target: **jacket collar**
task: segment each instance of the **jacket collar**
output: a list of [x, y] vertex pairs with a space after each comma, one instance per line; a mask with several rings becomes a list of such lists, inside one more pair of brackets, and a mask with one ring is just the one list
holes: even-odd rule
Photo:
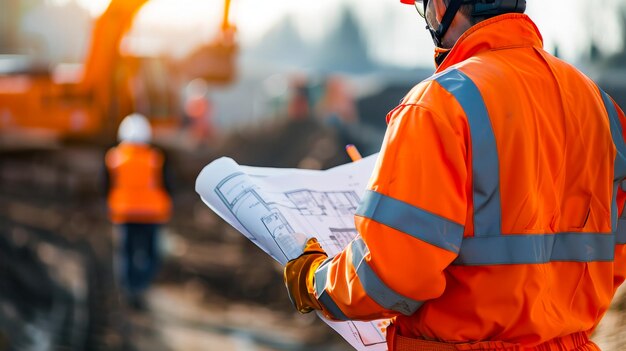
[[526, 14], [505, 14], [488, 19], [473, 26], [462, 35], [455, 44], [442, 64], [437, 68], [436, 73], [441, 72], [453, 65], [466, 60], [474, 56], [486, 51], [517, 47], [543, 47], [543, 39], [535, 23]]

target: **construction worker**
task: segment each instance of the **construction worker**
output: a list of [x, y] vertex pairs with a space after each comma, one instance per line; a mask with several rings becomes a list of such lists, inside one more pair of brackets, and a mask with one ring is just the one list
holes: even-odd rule
[[145, 308], [143, 294], [156, 275], [159, 263], [158, 242], [160, 225], [170, 219], [171, 201], [165, 187], [164, 166], [164, 157], [162, 153], [149, 145], [151, 138], [151, 128], [147, 118], [138, 114], [131, 114], [124, 119], [118, 128], [118, 137], [120, 144], [107, 152], [105, 159], [109, 181], [108, 202], [110, 219], [116, 225], [118, 234], [116, 258], [116, 268], [119, 283], [126, 298], [131, 307], [138, 309]]
[[200, 145], [210, 144], [214, 139], [216, 132], [213, 119], [214, 108], [209, 97], [209, 86], [207, 82], [200, 77], [191, 81], [186, 88], [184, 107], [185, 114], [189, 120], [189, 124], [190, 140], [194, 143], [196, 147]]
[[626, 176], [625, 116], [611, 98], [575, 68], [547, 53], [542, 47], [542, 37], [532, 20], [524, 14], [525, 0], [450, 0], [404, 1], [415, 5], [425, 18], [435, 43], [436, 74], [415, 86], [387, 117], [388, 127], [381, 153], [355, 218], [358, 237], [337, 256], [328, 258], [316, 240], [308, 240], [302, 256], [286, 264], [285, 279], [289, 294], [299, 311], [321, 310], [327, 317], [338, 320], [367, 320], [393, 318], [387, 333], [388, 350], [504, 350], [529, 351], [600, 350], [589, 338], [603, 316], [626, 273], [626, 216], [622, 217], [626, 195], [623, 181]]

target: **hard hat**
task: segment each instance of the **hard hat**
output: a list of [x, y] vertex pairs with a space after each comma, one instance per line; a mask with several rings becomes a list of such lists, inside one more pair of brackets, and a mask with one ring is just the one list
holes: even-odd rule
[[124, 118], [121, 123], [118, 130], [118, 139], [120, 142], [143, 143], [150, 143], [152, 134], [151, 127], [146, 117], [137, 113], [133, 113]]

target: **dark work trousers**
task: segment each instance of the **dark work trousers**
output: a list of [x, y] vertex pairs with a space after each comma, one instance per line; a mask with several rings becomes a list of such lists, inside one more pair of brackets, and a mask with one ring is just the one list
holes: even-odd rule
[[117, 250], [116, 265], [119, 282], [122, 292], [130, 299], [138, 297], [148, 288], [156, 275], [160, 264], [159, 249], [159, 232], [160, 225], [156, 224], [130, 223], [126, 223], [118, 226], [119, 234], [119, 240]]

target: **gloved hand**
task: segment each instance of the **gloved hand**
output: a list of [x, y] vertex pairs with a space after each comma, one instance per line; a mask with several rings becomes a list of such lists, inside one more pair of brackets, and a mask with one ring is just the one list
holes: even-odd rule
[[285, 267], [284, 272], [284, 280], [291, 300], [297, 310], [301, 313], [308, 313], [316, 309], [321, 311], [322, 307], [315, 297], [314, 288], [314, 274], [317, 269], [328, 256], [315, 238], [310, 238], [305, 245], [304, 251], [299, 257], [288, 262]]

